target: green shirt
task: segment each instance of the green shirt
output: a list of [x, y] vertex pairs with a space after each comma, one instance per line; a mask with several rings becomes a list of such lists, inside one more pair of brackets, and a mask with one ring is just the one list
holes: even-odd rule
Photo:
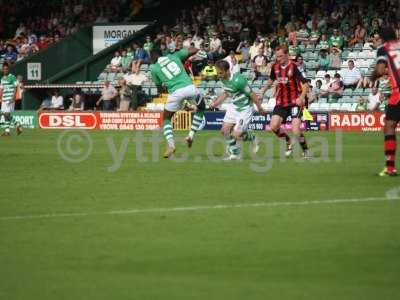
[[341, 36], [332, 36], [330, 37], [328, 42], [330, 46], [335, 46], [339, 48], [343, 48], [342, 47], [344, 43], [343, 37]]
[[188, 50], [186, 49], [182, 49], [172, 54], [166, 56], [162, 56], [158, 58], [157, 63], [151, 65], [150, 69], [153, 80], [157, 85], [165, 84], [169, 93], [173, 93], [177, 90], [193, 84], [192, 80], [187, 73], [181, 61], [189, 55]]
[[153, 42], [146, 42], [146, 44], [145, 42], [143, 46], [144, 50], [146, 50], [148, 52], [150, 52], [154, 47], [154, 46]]
[[252, 107], [252, 102], [250, 98], [252, 91], [245, 77], [239, 73], [236, 73], [231, 80], [222, 80], [224, 90], [232, 99], [232, 103], [236, 111], [243, 111]]
[[14, 99], [15, 90], [17, 86], [17, 82], [16, 77], [12, 74], [8, 74], [7, 76], [3, 76], [1, 79], [0, 86], [3, 92], [2, 101], [7, 102], [12, 102]]
[[122, 56], [121, 61], [121, 66], [124, 68], [129, 68], [129, 66], [132, 60], [132, 57], [128, 56]]

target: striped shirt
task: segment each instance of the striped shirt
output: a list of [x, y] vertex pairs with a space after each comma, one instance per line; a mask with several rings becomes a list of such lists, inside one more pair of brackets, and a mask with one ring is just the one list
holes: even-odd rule
[[12, 74], [8, 74], [8, 75], [2, 77], [1, 79], [0, 86], [0, 90], [1, 88], [3, 93], [2, 97], [2, 101], [6, 102], [10, 102], [14, 101], [14, 97], [16, 88], [17, 86], [17, 81], [16, 77]]
[[232, 80], [222, 80], [224, 90], [232, 99], [232, 104], [236, 111], [243, 111], [248, 109], [252, 107], [252, 103], [250, 98], [252, 91], [248, 83], [246, 78], [242, 75], [238, 73], [233, 75]]

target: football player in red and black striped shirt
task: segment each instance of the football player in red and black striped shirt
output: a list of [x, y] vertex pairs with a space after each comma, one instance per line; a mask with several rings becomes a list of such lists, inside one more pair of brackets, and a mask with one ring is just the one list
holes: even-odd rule
[[305, 104], [305, 98], [309, 88], [306, 80], [298, 69], [295, 63], [289, 59], [288, 50], [286, 46], [279, 46], [276, 50], [276, 61], [272, 67], [270, 77], [265, 86], [262, 90], [262, 94], [275, 83], [276, 89], [275, 93], [276, 103], [273, 111], [270, 125], [271, 129], [276, 135], [279, 138], [286, 138], [287, 147], [286, 156], [290, 156], [292, 152], [292, 143], [290, 138], [286, 132], [281, 128], [281, 124], [286, 122], [288, 117], [290, 116], [292, 120], [292, 129], [294, 136], [299, 142], [302, 148], [304, 157], [308, 158], [308, 148], [305, 137], [300, 128], [302, 121], [302, 111]]
[[383, 176], [397, 176], [397, 172], [395, 168], [396, 138], [396, 127], [400, 120], [400, 40], [396, 39], [396, 35], [394, 31], [391, 27], [386, 28], [382, 28], [380, 35], [383, 42], [383, 45], [377, 50], [377, 61], [375, 69], [375, 76], [379, 77], [387, 73], [391, 87], [391, 95], [389, 96], [384, 123], [384, 149], [386, 161], [386, 165], [383, 171], [378, 175]]

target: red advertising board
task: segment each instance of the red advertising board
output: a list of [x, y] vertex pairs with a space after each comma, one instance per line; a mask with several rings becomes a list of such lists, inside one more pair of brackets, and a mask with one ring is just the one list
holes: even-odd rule
[[374, 131], [380, 131], [382, 130], [385, 114], [381, 112], [356, 112], [352, 113], [329, 113], [329, 129], [334, 130], [339, 129], [345, 131], [359, 131], [363, 132]]
[[161, 112], [41, 112], [38, 119], [40, 128], [49, 129], [103, 129], [126, 130], [148, 130], [161, 129], [163, 120]]
[[39, 113], [38, 119], [40, 128], [49, 129], [70, 129], [74, 128], [81, 129], [92, 129], [97, 128], [97, 118], [95, 113], [85, 112], [80, 113], [48, 112]]
[[98, 116], [98, 129], [112, 129], [117, 130], [121, 129], [136, 130], [150, 130], [161, 129], [163, 120], [161, 112], [116, 112], [108, 113], [99, 112], [95, 114]]

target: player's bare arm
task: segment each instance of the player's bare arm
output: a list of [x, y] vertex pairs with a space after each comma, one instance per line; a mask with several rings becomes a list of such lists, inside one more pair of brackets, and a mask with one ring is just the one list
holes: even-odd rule
[[219, 96], [218, 96], [216, 100], [212, 102], [209, 106], [211, 109], [215, 108], [219, 106], [227, 99], [228, 95], [225, 91], [224, 93], [223, 93]]

